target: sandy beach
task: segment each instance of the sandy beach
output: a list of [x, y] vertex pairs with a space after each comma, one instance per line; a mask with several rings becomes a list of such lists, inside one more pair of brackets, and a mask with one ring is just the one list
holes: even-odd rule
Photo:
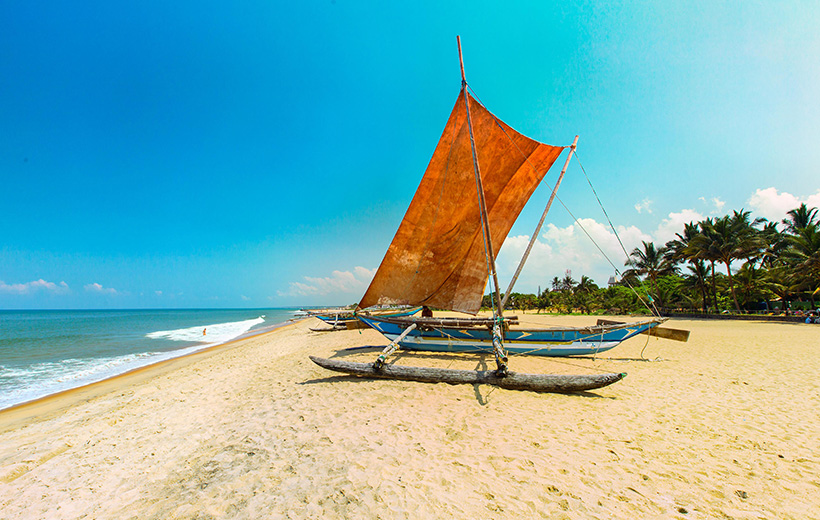
[[[0, 518], [114, 518], [118, 519], [223, 518], [820, 518], [820, 327], [801, 324], [673, 320], [667, 326], [692, 330], [688, 344], [639, 336], [596, 358], [511, 358], [512, 371], [565, 373], [628, 372], [628, 378], [610, 387], [579, 395], [540, 394], [487, 387], [356, 379], [325, 371], [307, 360], [308, 354], [357, 360], [374, 359], [374, 350], [387, 342], [371, 329], [316, 334], [308, 329], [319, 323], [310, 320], [0, 413]], [[489, 358], [402, 353], [397, 362], [464, 368], [492, 365]], [[522, 324], [592, 324], [596, 318], [526, 315], [521, 316]]]

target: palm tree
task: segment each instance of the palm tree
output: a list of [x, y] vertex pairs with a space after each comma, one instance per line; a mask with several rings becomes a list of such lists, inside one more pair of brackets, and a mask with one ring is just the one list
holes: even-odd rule
[[779, 265], [766, 270], [764, 279], [767, 289], [771, 291], [782, 303], [784, 311], [785, 310], [788, 299], [792, 292], [792, 285], [790, 282], [791, 275], [786, 265]]
[[773, 293], [769, 286], [765, 270], [755, 270], [751, 263], [746, 263], [735, 273], [735, 279], [740, 297], [741, 301], [747, 306], [752, 303], [769, 298]]
[[760, 231], [757, 226], [766, 222], [766, 219], [760, 218], [751, 219], [751, 212], [742, 210], [738, 211], [734, 211], [731, 219], [733, 228], [738, 238], [738, 246], [737, 259], [745, 259], [746, 263], [741, 268], [747, 268], [751, 273], [746, 277], [746, 281], [752, 285], [749, 289], [755, 291], [759, 289], [754, 285], [761, 282], [761, 277], [758, 276], [755, 269], [755, 263], [762, 259], [766, 249], [766, 243]]
[[820, 285], [820, 228], [814, 224], [801, 228], [797, 228], [797, 234], [787, 238], [791, 246], [786, 252], [786, 256], [793, 268], [793, 276], [797, 283], [796, 289], [808, 289], [813, 307], [815, 306], [814, 295]]
[[742, 210], [733, 212], [731, 219], [732, 226], [738, 237], [738, 258], [744, 258], [748, 262], [753, 263], [760, 259], [765, 245], [757, 226], [766, 222], [765, 218], [756, 218], [751, 221], [751, 212]]
[[798, 230], [817, 224], [815, 220], [818, 214], [818, 208], [814, 207], [809, 209], [804, 202], [797, 208], [787, 212], [788, 217], [781, 222], [786, 226], [786, 231], [792, 234], [798, 234]]
[[589, 276], [583, 275], [580, 280], [575, 287], [575, 292], [592, 292], [598, 289], [597, 285]]
[[736, 259], [739, 253], [738, 238], [732, 223], [731, 219], [728, 215], [723, 217], [717, 218], [713, 221], [710, 229], [707, 229], [705, 235], [712, 241], [711, 248], [714, 252], [716, 259], [726, 266], [729, 281], [730, 289], [736, 309], [739, 313], [740, 309], [735, 292], [731, 268], [732, 261]]
[[[630, 254], [630, 256], [625, 265], [632, 266], [634, 271], [638, 274], [647, 276], [650, 280], [653, 295], [656, 299], [660, 297], [657, 286], [657, 278], [674, 270], [673, 266], [665, 256], [665, 247], [656, 248], [653, 242], [648, 242], [642, 241], [643, 249], [639, 248], [635, 248]], [[659, 300], [662, 307], [664, 303]]]
[[746, 258], [759, 248], [760, 243], [755, 226], [761, 220], [749, 221], [750, 211], [733, 211], [733, 215], [728, 215], [711, 220], [711, 219], [701, 222], [701, 234], [694, 239], [700, 249], [708, 251], [710, 260], [722, 262], [726, 267], [730, 289], [736, 310], [740, 313], [740, 307], [737, 299], [731, 267], [732, 262], [737, 259]]
[[716, 282], [715, 263], [719, 258], [716, 248], [714, 247], [715, 241], [711, 236], [714, 222], [710, 217], [697, 223], [699, 231], [696, 235], [691, 238], [685, 249], [685, 253], [691, 258], [702, 260], [710, 263], [712, 295], [712, 298], [715, 311], [719, 310], [718, 309], [717, 286]]
[[599, 288], [592, 279], [585, 275], [583, 275], [578, 283], [574, 288], [577, 303], [586, 314], [590, 314], [596, 302], [596, 298]]
[[560, 289], [563, 291], [572, 291], [577, 282], [572, 278], [571, 273], [567, 272], [564, 277], [560, 282]]
[[688, 261], [695, 257], [687, 253], [687, 249], [691, 242], [699, 233], [698, 224], [691, 222], [684, 225], [684, 229], [683, 234], [675, 233], [677, 238], [667, 242], [665, 246], [667, 258], [671, 261], [679, 263], [684, 261]]
[[688, 268], [691, 274], [685, 278], [685, 286], [700, 292], [701, 296], [701, 303], [703, 312], [706, 313], [708, 304], [707, 295], [708, 285], [706, 281], [709, 272], [705, 262], [700, 259], [694, 259]]
[[777, 228], [777, 223], [773, 222], [767, 222], [759, 232], [759, 236], [763, 243], [763, 247], [760, 258], [761, 262], [761, 267], [767, 268], [771, 268], [784, 263], [784, 254], [789, 245], [784, 235]]
[[545, 290], [538, 297], [536, 303], [539, 314], [542, 309], [547, 309], [552, 303], [552, 296], [549, 291]]
[[691, 222], [684, 226], [683, 234], [676, 233], [677, 238], [666, 243], [666, 259], [673, 264], [680, 263], [688, 261], [690, 265], [689, 269], [697, 279], [695, 284], [701, 291], [702, 312], [707, 313], [707, 307], [706, 286], [705, 279], [708, 274], [703, 260], [699, 258], [691, 246], [693, 239], [700, 233], [698, 224]]

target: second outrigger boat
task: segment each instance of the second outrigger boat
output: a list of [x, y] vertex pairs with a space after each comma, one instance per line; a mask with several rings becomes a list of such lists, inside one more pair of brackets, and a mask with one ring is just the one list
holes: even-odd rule
[[411, 307], [402, 306], [376, 309], [372, 309], [358, 313], [356, 309], [348, 308], [322, 309], [301, 309], [307, 316], [314, 317], [333, 327], [329, 329], [310, 329], [316, 331], [346, 330], [369, 327], [360, 319], [364, 316], [383, 317], [399, 317], [412, 316], [420, 311], [421, 307]]
[[[525, 137], [494, 116], [468, 92], [459, 39], [458, 46], [462, 80], [461, 92], [419, 186], [401, 224], [358, 308], [364, 309], [377, 305], [416, 305], [477, 315], [488, 280], [492, 282], [493, 317], [489, 318], [434, 318], [429, 315], [402, 317], [358, 316], [361, 320], [385, 335], [392, 342], [373, 363], [353, 363], [334, 359], [310, 358], [316, 363], [331, 370], [373, 377], [456, 383], [487, 383], [509, 388], [569, 392], [599, 388], [619, 380], [626, 374], [564, 375], [520, 374], [508, 371], [508, 354], [559, 356], [591, 354], [606, 351], [638, 333], [648, 333], [666, 319], [655, 317], [634, 323], [604, 323], [584, 328], [516, 329], [517, 317], [504, 315], [505, 300], [501, 298], [495, 267], [496, 253], [532, 193], [566, 147], [547, 145]], [[473, 371], [399, 366], [385, 361], [398, 348], [442, 352], [488, 352], [494, 355], [497, 367], [495, 371]], [[513, 286], [540, 231], [577, 144], [576, 136], [546, 207], [506, 293], [511, 295]]]

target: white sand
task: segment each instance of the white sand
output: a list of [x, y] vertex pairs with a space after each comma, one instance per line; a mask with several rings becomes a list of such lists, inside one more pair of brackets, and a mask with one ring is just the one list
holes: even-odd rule
[[[820, 325], [675, 320], [667, 326], [692, 330], [690, 342], [680, 343], [640, 336], [595, 359], [548, 359], [513, 357], [511, 370], [529, 372], [626, 371], [630, 376], [615, 385], [582, 395], [539, 394], [491, 388], [357, 379], [326, 372], [306, 359], [308, 354], [330, 356], [347, 347], [387, 344], [374, 330], [310, 333], [311, 321], [30, 405], [0, 413], [0, 519], [9, 518], [629, 518], [820, 518]], [[490, 359], [404, 354], [398, 362], [470, 368], [492, 363]], [[595, 318], [526, 316], [524, 322], [590, 324]], [[358, 352], [345, 358], [373, 360], [376, 354]]]

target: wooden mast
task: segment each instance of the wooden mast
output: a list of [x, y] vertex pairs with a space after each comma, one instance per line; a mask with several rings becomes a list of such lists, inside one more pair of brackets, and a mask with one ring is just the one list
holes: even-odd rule
[[497, 366], [496, 376], [502, 378], [506, 376], [508, 369], [507, 365], [508, 357], [503, 345], [503, 329], [501, 325], [503, 320], [503, 310], [501, 304], [496, 268], [484, 193], [477, 156], [471, 118], [469, 101], [460, 40], [460, 36], [457, 36], [462, 82], [462, 91], [464, 99], [473, 160], [476, 183], [483, 229], [485, 248], [490, 274], [493, 282], [495, 297], [495, 303], [493, 311], [494, 321], [492, 329], [492, 337], [493, 351]]
[[560, 173], [547, 204], [537, 225], [535, 230], [532, 235], [530, 241], [505, 293], [503, 300], [499, 305], [500, 310], [505, 308], [513, 288], [521, 272], [539, 234], [542, 226], [549, 211], [568, 166], [572, 156], [577, 146], [578, 137], [577, 134], [570, 148], [570, 152]]
[[497, 309], [494, 309], [494, 313], [497, 311], [498, 316], [502, 316], [502, 309], [494, 256], [494, 251], [491, 238], [483, 187], [480, 172], [471, 120], [469, 100], [467, 93], [467, 85], [463, 61], [460, 36], [457, 36], [458, 49], [462, 80], [462, 91], [464, 99], [474, 167], [475, 176], [479, 201], [479, 207], [482, 221], [483, 231], [485, 242], [485, 251], [487, 258], [490, 271], [490, 275], [493, 281]]

